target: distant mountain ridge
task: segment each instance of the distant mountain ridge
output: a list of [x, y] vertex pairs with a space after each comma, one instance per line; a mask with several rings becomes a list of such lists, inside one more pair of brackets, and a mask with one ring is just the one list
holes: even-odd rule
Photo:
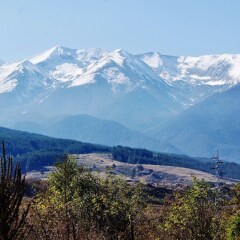
[[[20, 127], [21, 123], [29, 121], [37, 128], [36, 132], [42, 133], [42, 128], [38, 124], [44, 119], [50, 119], [62, 115], [67, 118], [62, 122], [57, 121], [55, 130], [59, 132], [59, 136], [70, 137], [72, 132], [85, 131], [85, 139], [94, 142], [108, 144], [105, 133], [100, 139], [98, 134], [93, 134], [93, 131], [100, 132], [108, 131], [113, 134], [108, 136], [112, 143], [123, 143], [123, 138], [130, 146], [154, 149], [157, 144], [160, 150], [164, 148], [168, 151], [176, 151], [196, 156], [201, 155], [207, 157], [210, 152], [216, 150], [222, 143], [216, 139], [228, 137], [224, 143], [223, 154], [231, 160], [239, 161], [236, 153], [240, 152], [237, 142], [239, 138], [234, 131], [234, 125], [237, 129], [236, 122], [240, 121], [240, 116], [234, 115], [235, 107], [230, 106], [240, 101], [240, 93], [234, 95], [230, 102], [226, 104], [213, 104], [211, 99], [220, 94], [218, 98], [225, 98], [224, 93], [238, 87], [240, 80], [240, 54], [207, 55], [196, 57], [172, 56], [163, 55], [157, 52], [151, 52], [136, 55], [121, 49], [106, 51], [102, 49], [72, 49], [60, 46], [56, 46], [42, 53], [15, 63], [0, 63], [0, 124], [9, 127]], [[98, 119], [111, 121], [103, 125], [96, 122], [93, 126], [88, 119], [77, 120], [74, 129], [68, 128], [72, 115], [86, 115]], [[207, 108], [218, 113], [214, 120], [200, 112]], [[195, 133], [199, 135], [198, 149], [190, 139], [195, 137]], [[194, 122], [192, 112], [199, 111], [198, 120]], [[224, 115], [227, 120], [223, 123], [217, 123]], [[223, 133], [230, 125], [232, 128], [231, 133]], [[207, 137], [211, 132], [210, 126], [215, 129], [215, 134]], [[223, 106], [230, 111], [222, 111], [222, 117], [219, 111]], [[199, 122], [204, 123], [205, 129], [201, 130]], [[206, 141], [208, 144], [208, 151], [204, 150]], [[140, 135], [135, 135], [134, 131], [138, 131]], [[120, 129], [113, 122], [121, 125]], [[80, 122], [86, 129], [81, 129]], [[121, 142], [117, 136], [122, 136]], [[25, 126], [27, 130], [31, 126]], [[198, 108], [199, 104], [204, 107]], [[47, 130], [54, 135], [53, 131]], [[55, 129], [52, 124], [51, 129]]]
[[240, 61], [240, 54], [205, 55], [197, 57], [186, 56], [169, 56], [154, 52], [149, 52], [149, 53], [137, 55], [147, 64], [162, 78], [167, 82], [189, 95], [193, 102], [197, 102], [216, 93], [224, 91], [240, 83], [240, 73], [239, 69]]
[[[42, 89], [47, 97], [53, 92], [63, 88], [69, 88], [82, 86], [86, 87], [90, 84], [97, 84], [99, 81], [106, 82], [113, 94], [124, 93], [128, 93], [138, 89], [144, 90], [148, 92], [156, 98], [164, 92], [168, 94], [165, 98], [170, 101], [177, 99], [177, 102], [186, 107], [215, 93], [224, 91], [240, 82], [240, 73], [239, 69], [240, 59], [240, 55], [236, 54], [208, 55], [197, 57], [181, 57], [163, 55], [157, 52], [152, 52], [136, 55], [130, 53], [121, 49], [114, 50], [109, 52], [102, 49], [72, 49], [60, 46], [56, 46], [48, 50], [33, 57], [30, 57], [22, 61], [8, 64], [0, 61], [0, 93], [7, 93], [17, 91], [22, 98], [25, 98], [32, 94], [28, 92], [24, 92], [22, 79], [26, 79], [24, 87], [31, 90], [35, 90], [35, 96], [34, 100], [41, 96], [40, 101], [45, 101], [45, 98], [40, 95]], [[152, 88], [160, 92], [157, 94], [152, 93]], [[171, 107], [168, 103], [167, 107]]]
[[183, 153], [176, 149], [173, 145], [163, 143], [159, 140], [148, 136], [137, 131], [131, 130], [116, 122], [96, 118], [86, 115], [77, 115], [73, 116], [57, 116], [37, 124], [33, 122], [28, 121], [18, 122], [13, 128], [25, 131], [29, 131], [33, 133], [41, 133], [41, 134], [58, 138], [78, 140], [79, 141], [105, 145], [110, 146], [117, 146], [117, 145], [141, 148], [146, 148], [150, 150], [161, 152], [168, 152]]

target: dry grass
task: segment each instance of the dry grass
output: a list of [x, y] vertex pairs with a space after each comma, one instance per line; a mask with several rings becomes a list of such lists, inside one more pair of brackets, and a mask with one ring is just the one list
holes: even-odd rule
[[[137, 164], [132, 164], [124, 163], [117, 161], [113, 160], [111, 154], [95, 153], [90, 154], [83, 154], [73, 155], [76, 157], [77, 163], [91, 169], [94, 172], [98, 173], [103, 176], [107, 169], [111, 169], [111, 173], [115, 175], [119, 176], [125, 179], [130, 182], [133, 181], [138, 182], [149, 183], [153, 183], [164, 186], [189, 185], [192, 183], [193, 175], [199, 179], [203, 179], [207, 182], [216, 182], [215, 176], [205, 172], [200, 171], [187, 168], [168, 166], [152, 165], [146, 164], [142, 164], [144, 171], [138, 171], [137, 168]], [[53, 170], [53, 167], [47, 167], [45, 171], [41, 173], [39, 172], [30, 172], [27, 176], [27, 178], [39, 178], [43, 179], [46, 178], [47, 174]], [[132, 175], [133, 169], [134, 169], [137, 170], [134, 177]], [[223, 182], [230, 184], [233, 182], [225, 180]]]

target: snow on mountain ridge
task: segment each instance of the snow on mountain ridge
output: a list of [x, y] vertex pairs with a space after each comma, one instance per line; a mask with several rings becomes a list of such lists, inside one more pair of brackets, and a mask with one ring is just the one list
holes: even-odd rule
[[27, 97], [35, 94], [33, 93], [42, 92], [48, 89], [53, 88], [54, 84], [54, 80], [49, 78], [47, 74], [27, 59], [22, 61], [9, 64], [5, 64], [0, 67], [0, 93], [11, 92], [15, 90], [21, 95], [20, 93], [25, 93], [21, 96]]
[[73, 49], [57, 45], [56, 47], [51, 48], [44, 52], [34, 56], [28, 59], [34, 64], [39, 64], [48, 60], [53, 60], [50, 58], [63, 58], [63, 60], [67, 61], [71, 60], [75, 62], [77, 62], [81, 65], [82, 64], [84, 65], [81, 67], [85, 67], [89, 62], [92, 62], [98, 59], [104, 54], [106, 53], [106, 51], [102, 49], [98, 48], [94, 49]]
[[100, 59], [103, 55], [108, 53], [108, 52], [100, 48], [94, 48], [90, 49], [77, 49], [76, 52], [77, 56], [77, 60], [80, 62], [78, 63], [82, 63], [82, 66], [85, 67], [90, 64]]
[[96, 61], [92, 63], [84, 69], [83, 74], [71, 84], [71, 87], [74, 87], [79, 86], [83, 84], [87, 84], [95, 82], [96, 80], [97, 75], [101, 76], [105, 79], [106, 79], [108, 83], [112, 83], [113, 85], [117, 84], [121, 84], [128, 83], [130, 79], [126, 77], [124, 73], [121, 72], [119, 68], [122, 68], [124, 62], [126, 58], [127, 52], [124, 51], [120, 49], [117, 49], [117, 50], [103, 54], [101, 58]]
[[86, 67], [94, 63], [106, 53], [106, 51], [99, 49], [88, 49], [90, 50], [82, 49], [72, 49], [59, 46], [54, 47], [48, 50], [42, 54], [40, 54], [34, 58], [31, 58], [30, 61], [34, 63], [44, 70], [50, 77], [57, 80], [61, 83], [69, 82], [70, 86], [74, 81], [74, 80], [78, 81], [79, 77], [84, 73]]
[[[149, 80], [157, 78], [151, 70], [152, 68], [160, 77], [160, 78], [170, 85], [177, 85], [173, 82], [182, 81], [186, 84], [193, 85], [225, 86], [229, 87], [239, 82], [240, 82], [240, 72], [238, 69], [238, 62], [240, 62], [240, 55], [232, 55], [228, 54], [220, 55], [206, 55], [198, 57], [170, 56], [160, 54], [156, 52], [143, 54], [135, 56], [121, 49], [117, 49], [111, 52], [108, 52], [101, 49], [92, 49], [88, 50], [82, 49], [71, 49], [59, 46], [50, 49], [37, 58], [29, 60], [32, 62], [42, 66], [40, 62], [49, 60], [49, 64], [45, 64], [43, 68], [49, 70], [48, 74], [53, 78], [58, 80], [61, 82], [69, 82], [71, 87], [90, 83], [94, 82], [95, 74], [97, 72], [97, 68], [101, 69], [105, 65], [111, 65], [113, 62], [118, 65], [118, 68], [124, 68], [124, 63], [130, 67], [135, 66], [135, 71], [139, 71], [141, 76], [143, 70], [148, 72]], [[125, 75], [124, 73], [118, 73], [116, 68], [110, 68], [103, 73], [104, 77], [109, 79], [109, 81], [115, 84], [120, 83], [129, 83], [130, 81]], [[139, 58], [151, 68], [150, 70], [146, 70]], [[50, 60], [54, 56], [58, 56], [61, 60]], [[136, 65], [140, 70], [140, 71], [136, 69]]]
[[199, 74], [204, 74], [208, 73], [211, 78], [213, 78], [218, 79], [223, 77], [225, 78], [230, 77], [229, 81], [232, 78], [238, 78], [240, 81], [240, 70], [236, 71], [236, 67], [237, 68], [239, 69], [240, 59], [240, 55], [233, 55], [225, 54], [223, 55], [208, 55], [197, 57], [184, 57], [186, 58], [180, 57], [179, 60], [179, 68], [184, 70], [185, 69], [187, 73], [192, 72], [194, 68], [195, 69], [199, 70]]
[[234, 86], [240, 83], [240, 54], [205, 55], [197, 57], [186, 56], [172, 56], [162, 55], [156, 52], [151, 52], [149, 53], [137, 55], [153, 69], [160, 77], [183, 93], [189, 96], [189, 99], [192, 99], [194, 103], [204, 99], [216, 93], [225, 91]]
[[[225, 90], [240, 82], [240, 73], [239, 69], [240, 55], [232, 55], [228, 54], [218, 55], [207, 55], [198, 57], [170, 56], [161, 54], [157, 52], [134, 55], [122, 49], [118, 49], [109, 52], [98, 48], [94, 49], [72, 49], [60, 46], [56, 46], [29, 59], [16, 63], [0, 65], [0, 76], [1, 92], [7, 92], [11, 91], [16, 87], [18, 80], [15, 78], [11, 79], [11, 75], [13, 71], [21, 72], [22, 70], [38, 72], [45, 79], [52, 79], [52, 88], [65, 87], [75, 87], [93, 83], [98, 79], [105, 79], [107, 83], [111, 85], [113, 92], [122, 91], [128, 92], [138, 88], [149, 88], [150, 85], [156, 89], [171, 86], [182, 91], [192, 91], [189, 98], [195, 100], [203, 98], [212, 94], [212, 93]], [[17, 64], [22, 64], [20, 68]]]
[[[197, 57], [186, 56], [172, 56], [162, 55], [156, 52], [149, 53], [143, 54], [138, 55], [141, 59], [159, 74], [163, 78], [171, 83], [178, 80], [183, 80], [188, 81], [193, 84], [197, 81], [193, 81], [195, 80], [214, 80], [218, 81], [223, 78], [226, 80], [226, 84], [236, 84], [236, 80], [240, 83], [240, 72], [239, 68], [240, 62], [240, 54], [235, 54], [209, 55], [205, 55]], [[206, 82], [203, 84], [207, 84], [207, 81]], [[199, 81], [196, 83], [199, 84]]]
[[131, 91], [138, 87], [143, 88], [147, 88], [151, 85], [160, 85], [165, 83], [149, 66], [136, 56], [122, 49], [118, 49], [111, 52], [105, 54], [97, 61], [91, 64], [85, 68], [82, 75], [77, 79], [72, 82], [71, 87], [75, 87], [84, 84], [96, 82], [99, 77], [106, 80], [112, 87], [113, 92], [115, 93], [119, 91], [119, 89], [123, 90], [127, 92]]
[[0, 93], [9, 92], [11, 92], [16, 86], [18, 82], [17, 79], [13, 78], [11, 78], [11, 74], [12, 75], [18, 71], [20, 71], [19, 72], [23, 70], [25, 63], [25, 59], [24, 61], [12, 63], [10, 64], [5, 64], [1, 66], [0, 67]]
[[54, 56], [71, 56], [75, 54], [75, 50], [68, 48], [60, 46], [56, 46], [52, 48], [51, 48], [44, 52], [32, 57], [29, 59], [33, 64], [37, 64], [45, 61]]

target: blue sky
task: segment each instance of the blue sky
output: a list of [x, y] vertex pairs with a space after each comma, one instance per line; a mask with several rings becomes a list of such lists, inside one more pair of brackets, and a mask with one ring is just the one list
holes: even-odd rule
[[60, 45], [72, 48], [91, 48], [98, 47], [110, 50], [118, 48], [122, 48], [133, 53], [139, 53], [151, 51], [158, 51], [163, 54], [178, 55], [193, 55], [231, 53], [240, 53], [240, 0], [234, 0], [0, 0], [0, 58], [6, 61], [16, 60], [33, 55], [56, 45]]

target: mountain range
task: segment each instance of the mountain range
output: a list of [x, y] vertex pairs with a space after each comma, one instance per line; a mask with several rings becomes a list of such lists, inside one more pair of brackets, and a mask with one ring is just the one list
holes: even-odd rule
[[197, 57], [169, 56], [154, 52], [139, 54], [133, 54], [121, 49], [110, 51], [99, 49], [73, 49], [57, 46], [44, 52], [20, 61], [12, 63], [4, 63], [0, 60], [0, 98], [1, 106], [0, 125], [13, 128], [41, 133], [53, 136], [111, 145], [124, 145], [147, 148], [152, 150], [174, 152], [199, 156], [210, 157], [217, 148], [225, 159], [231, 161], [239, 161], [240, 145], [239, 128], [240, 116], [238, 112], [240, 72], [240, 55], [235, 54], [211, 55]]
[[173, 145], [162, 142], [161, 139], [154, 138], [142, 133], [138, 131], [132, 130], [118, 123], [113, 121], [100, 119], [87, 115], [61, 116], [58, 115], [57, 117], [53, 117], [41, 122], [36, 123], [29, 121], [23, 121], [17, 122], [14, 126], [15, 129], [22, 130], [26, 130], [33, 133], [39, 133], [50, 136], [58, 138], [68, 139], [72, 139], [89, 143], [101, 144], [111, 146], [119, 146], [117, 145], [125, 146], [141, 148], [145, 148], [160, 152], [167, 152], [182, 153]]

